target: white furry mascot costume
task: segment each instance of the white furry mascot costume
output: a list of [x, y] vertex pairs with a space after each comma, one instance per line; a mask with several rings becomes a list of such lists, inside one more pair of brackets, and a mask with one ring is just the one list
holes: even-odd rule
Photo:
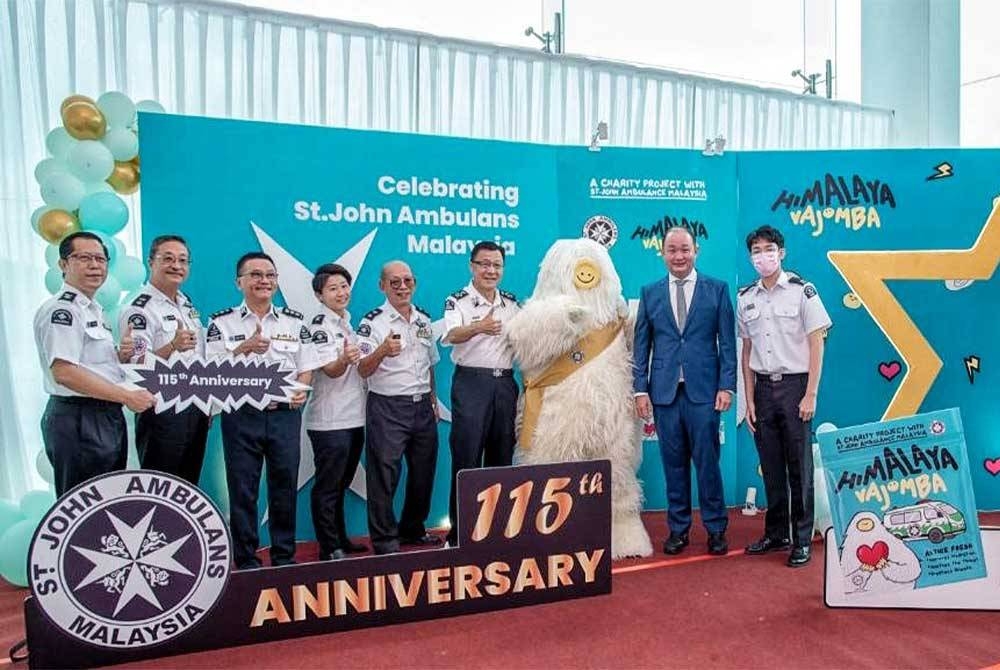
[[612, 466], [612, 557], [650, 556], [653, 546], [641, 521], [642, 493], [636, 474], [641, 458], [641, 425], [634, 416], [632, 369], [627, 305], [622, 296], [622, 285], [606, 249], [590, 239], [557, 240], [543, 259], [534, 293], [519, 313], [506, 325], [504, 332], [521, 367], [527, 388], [518, 409], [518, 446], [515, 459], [520, 465], [610, 458]]

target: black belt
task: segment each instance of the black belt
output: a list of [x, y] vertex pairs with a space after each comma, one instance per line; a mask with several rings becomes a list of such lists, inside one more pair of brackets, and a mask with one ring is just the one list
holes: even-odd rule
[[776, 383], [784, 381], [797, 380], [808, 377], [808, 373], [767, 373], [755, 372], [755, 381], [761, 382]]
[[95, 398], [79, 396], [63, 396], [51, 395], [50, 400], [63, 404], [78, 405], [110, 409], [119, 409], [123, 406], [121, 403]]
[[430, 399], [431, 393], [426, 393], [407, 395], [385, 395], [369, 391], [369, 395], [373, 395], [382, 398], [395, 401], [405, 401], [415, 403], [419, 403]]
[[455, 368], [457, 372], [495, 377], [499, 378], [504, 377], [511, 377], [513, 373], [513, 370], [509, 368], [491, 368], [456, 365]]
[[266, 406], [264, 411], [269, 411], [290, 410], [294, 409], [289, 403], [285, 402], [281, 402], [277, 403], [273, 403], [273, 405]]

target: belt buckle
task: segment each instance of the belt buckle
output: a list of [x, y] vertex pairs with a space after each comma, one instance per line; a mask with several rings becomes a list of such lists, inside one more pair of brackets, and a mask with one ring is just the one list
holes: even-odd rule
[[503, 370], [498, 368], [494, 368], [492, 372], [493, 377], [498, 378], [504, 377], [503, 376]]
[[424, 394], [413, 394], [411, 397], [412, 402], [415, 403], [421, 402], [424, 396]]
[[779, 382], [783, 379], [783, 374], [781, 373], [775, 373], [769, 375], [769, 378], [771, 382]]

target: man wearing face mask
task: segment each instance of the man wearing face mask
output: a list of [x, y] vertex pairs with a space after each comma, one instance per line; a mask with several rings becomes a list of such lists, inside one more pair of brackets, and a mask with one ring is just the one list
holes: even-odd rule
[[[425, 522], [429, 513], [438, 446], [436, 393], [433, 368], [440, 358], [432, 335], [430, 315], [411, 303], [416, 281], [407, 263], [392, 261], [382, 267], [379, 285], [386, 298], [382, 306], [367, 313], [358, 326], [358, 347], [362, 356], [358, 366], [358, 375], [368, 380], [366, 431], [368, 514], [370, 536], [375, 554], [394, 553], [403, 545], [433, 546], [441, 543], [440, 537], [426, 532]], [[398, 524], [393, 507], [393, 500], [400, 478], [401, 462], [405, 457], [408, 470], [405, 502]]]
[[811, 421], [815, 414], [818, 387], [821, 373], [825, 334], [832, 323], [814, 286], [796, 275], [782, 270], [781, 262], [785, 257], [784, 236], [771, 226], [762, 226], [748, 235], [746, 242], [752, 263], [760, 278], [738, 292], [737, 317], [740, 336], [743, 340], [741, 359], [746, 397], [746, 422], [754, 436], [759, 455], [768, 504], [764, 536], [746, 548], [746, 553], [754, 555], [792, 548], [787, 563], [788, 567], [802, 567], [810, 561], [814, 517], [813, 462], [811, 444]]
[[695, 463], [701, 518], [708, 535], [708, 553], [721, 556], [729, 551], [725, 533], [728, 523], [720, 465], [719, 414], [729, 409], [736, 384], [735, 323], [727, 283], [700, 273], [694, 267], [698, 246], [689, 230], [678, 227], [666, 231], [661, 251], [669, 276], [643, 288], [635, 328], [634, 385], [636, 413], [645, 420], [654, 416], [667, 486], [669, 535], [662, 550], [667, 554], [678, 554], [688, 545], [691, 521], [691, 462]]
[[[203, 352], [204, 340], [200, 317], [189, 297], [179, 290], [189, 273], [190, 253], [184, 238], [174, 235], [163, 235], [152, 240], [149, 256], [150, 280], [130, 304], [122, 309], [119, 318], [119, 331], [124, 332], [130, 327], [135, 347], [131, 362], [142, 363], [149, 353], [167, 361], [175, 353], [187, 361]], [[171, 409], [157, 414], [153, 408], [138, 415], [136, 421], [136, 446], [142, 468], [162, 471], [181, 477], [197, 487], [201, 472], [209, 426], [209, 416], [193, 405], [180, 412]]]
[[442, 341], [446, 346], [453, 346], [452, 357], [455, 367], [451, 390], [452, 416], [450, 443], [452, 462], [451, 490], [449, 507], [450, 527], [447, 540], [454, 547], [457, 540], [456, 482], [458, 471], [469, 468], [508, 466], [512, 463], [515, 441], [515, 424], [518, 390], [512, 375], [512, 352], [500, 336], [504, 323], [520, 311], [515, 296], [497, 287], [504, 274], [505, 251], [494, 242], [482, 241], [473, 246], [470, 264], [472, 282], [446, 299], [444, 309], [445, 326]]

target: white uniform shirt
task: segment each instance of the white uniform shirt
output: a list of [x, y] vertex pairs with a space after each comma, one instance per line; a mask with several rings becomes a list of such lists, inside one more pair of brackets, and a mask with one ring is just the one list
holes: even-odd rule
[[109, 327], [105, 323], [102, 306], [78, 290], [64, 283], [59, 292], [41, 305], [34, 318], [34, 335], [44, 378], [44, 388], [50, 395], [67, 397], [83, 395], [56, 383], [51, 371], [51, 365], [57, 359], [80, 366], [112, 383], [118, 384], [125, 381], [126, 376], [118, 360], [116, 346]]
[[135, 349], [132, 361], [139, 362], [145, 353], [155, 351], [165, 346], [174, 339], [178, 328], [194, 331], [196, 339], [196, 348], [183, 352], [176, 352], [184, 359], [193, 359], [204, 352], [204, 334], [199, 315], [188, 296], [179, 291], [176, 302], [151, 284], [147, 284], [142, 287], [140, 294], [126, 307], [121, 310], [119, 317], [119, 332], [124, 332], [127, 325], [131, 326]]
[[465, 342], [452, 344], [447, 341], [448, 334], [455, 328], [470, 325], [486, 317], [491, 308], [495, 308], [493, 314], [494, 318], [505, 323], [512, 319], [520, 310], [515, 295], [498, 289], [493, 302], [487, 301], [471, 283], [465, 288], [453, 294], [446, 299], [444, 307], [444, 334], [441, 342], [446, 346], [452, 346], [451, 361], [457, 365], [472, 367], [510, 369], [513, 365], [513, 353], [501, 335], [477, 334]]
[[259, 322], [261, 326], [262, 336], [270, 339], [270, 345], [264, 354], [251, 353], [247, 356], [252, 360], [277, 361], [284, 360], [299, 373], [312, 370], [318, 367], [310, 333], [304, 322], [302, 314], [286, 307], [280, 308], [273, 305], [261, 321], [243, 302], [239, 307], [225, 309], [212, 314], [206, 334], [205, 353], [207, 357], [217, 357], [229, 354], [253, 335]]
[[[344, 374], [336, 378], [329, 377], [320, 369], [315, 370], [312, 382], [313, 393], [305, 410], [305, 427], [310, 430], [339, 430], [365, 426], [366, 387], [363, 380], [358, 373], [356, 365], [349, 365]], [[357, 344], [351, 324], [350, 313], [346, 311], [343, 318], [325, 306], [321, 306], [321, 310], [311, 321], [310, 328], [319, 368], [339, 359], [347, 342]]]
[[832, 322], [814, 286], [795, 275], [782, 271], [775, 286], [769, 291], [763, 287], [761, 279], [739, 291], [737, 301], [737, 319], [740, 338], [750, 338], [752, 343], [750, 366], [753, 371], [762, 374], [784, 374], [807, 373], [809, 369], [809, 350], [808, 335], [820, 329], [830, 329]]
[[369, 390], [380, 395], [393, 396], [410, 396], [429, 393], [431, 369], [440, 359], [432, 333], [430, 316], [418, 307], [412, 306], [409, 322], [386, 301], [382, 306], [366, 314], [357, 328], [358, 345], [363, 357], [370, 354], [393, 332], [399, 335], [402, 342], [402, 349], [399, 355], [394, 357], [386, 356], [376, 370], [368, 379]]

